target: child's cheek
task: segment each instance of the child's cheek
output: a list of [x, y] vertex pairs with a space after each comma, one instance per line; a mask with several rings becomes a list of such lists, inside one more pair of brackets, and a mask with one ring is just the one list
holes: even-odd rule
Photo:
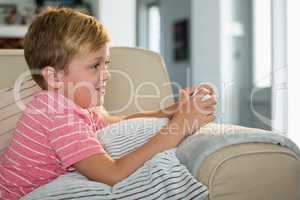
[[74, 99], [75, 103], [79, 105], [83, 108], [88, 108], [90, 107], [97, 106], [101, 105], [102, 101], [101, 95], [97, 94], [94, 89], [85, 87], [78, 87], [74, 92]]
[[74, 92], [74, 101], [83, 108], [87, 108], [91, 107], [92, 102], [92, 98], [90, 93], [91, 93], [89, 89], [85, 87], [78, 87]]

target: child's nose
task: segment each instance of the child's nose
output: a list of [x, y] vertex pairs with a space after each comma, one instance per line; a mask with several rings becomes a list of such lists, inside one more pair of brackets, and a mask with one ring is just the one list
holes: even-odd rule
[[111, 76], [110, 72], [106, 69], [105, 70], [101, 70], [100, 73], [100, 80], [101, 80], [105, 81], [110, 79], [111, 77]]
[[104, 80], [109, 80], [111, 77], [111, 75], [109, 71], [107, 69], [106, 71], [106, 79]]

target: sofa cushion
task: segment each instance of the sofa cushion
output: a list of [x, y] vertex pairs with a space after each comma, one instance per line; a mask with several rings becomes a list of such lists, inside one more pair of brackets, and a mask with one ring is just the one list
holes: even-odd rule
[[0, 105], [0, 155], [9, 144], [9, 142], [12, 137], [17, 122], [21, 114], [25, 107], [25, 106], [32, 98], [32, 94], [40, 90], [39, 86], [30, 78], [23, 81], [19, 89], [9, 88], [0, 90], [0, 100], [1, 98]]

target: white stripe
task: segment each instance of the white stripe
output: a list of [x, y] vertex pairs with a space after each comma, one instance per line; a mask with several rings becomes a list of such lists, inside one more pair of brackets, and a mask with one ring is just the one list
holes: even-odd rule
[[10, 158], [5, 154], [6, 155], [4, 155], [6, 159], [18, 166], [21, 166], [19, 163]]
[[91, 149], [96, 147], [100, 147], [97, 145], [92, 145], [94, 146], [89, 146], [85, 148], [78, 150], [80, 151], [74, 152], [73, 153], [68, 155], [64, 157], [62, 157], [63, 162], [64, 161], [70, 157], [71, 157], [83, 151]]
[[15, 143], [27, 149], [28, 150], [33, 152], [39, 155], [43, 156], [47, 156], [47, 155], [32, 149], [29, 147], [23, 144], [19, 141], [16, 139], [14, 139], [14, 142], [17, 142]]
[[[10, 190], [6, 187], [0, 183], [0, 186], [11, 193], [15, 194], [16, 196], [21, 197], [21, 195]], [[0, 175], [1, 175], [1, 174], [0, 173]], [[1, 196], [0, 195], [0, 197], [1, 197]], [[8, 198], [8, 200], [9, 200], [9, 199]]]
[[[44, 169], [37, 167], [33, 167], [36, 168], [42, 171], [45, 171], [53, 175], [58, 175], [58, 174], [52, 171]], [[16, 162], [11, 159], [6, 155], [5, 154], [6, 159], [7, 159], [19, 166], [22, 166], [20, 164]], [[23, 171], [15, 166], [13, 167], [21, 171]], [[59, 162], [60, 164], [60, 161], [59, 161], [55, 158], [52, 156], [50, 156]]]
[[[78, 143], [78, 141], [74, 141], [70, 143], [57, 149], [56, 151], [58, 152], [63, 150], [68, 147], [76, 143]], [[86, 138], [88, 139], [86, 139], [79, 141], [83, 143], [90, 140], [90, 138]]]
[[[6, 183], [11, 184], [17, 187], [18, 188], [16, 184], [14, 183], [12, 183], [6, 179], [6, 178], [1, 175], [1, 174], [0, 172], [0, 176]], [[10, 192], [16, 194], [18, 197], [22, 196], [20, 194], [13, 192], [7, 188], [3, 185], [2, 185], [0, 181], [0, 186], [1, 186]]]
[[[49, 103], [48, 104], [41, 100], [41, 99], [37, 98], [38, 101], [41, 102], [42, 104], [45, 105], [47, 108], [50, 108], [51, 110], [54, 111], [54, 114], [56, 114], [57, 112], [54, 108], [50, 106], [50, 104]], [[48, 110], [47, 111], [48, 111]], [[48, 113], [48, 112], [47, 112]]]
[[[37, 186], [39, 185], [33, 183], [26, 179], [20, 176], [14, 172], [8, 169], [6, 169], [6, 171], [15, 176], [16, 177], [17, 177], [22, 180], [26, 182], [27, 184]], [[22, 187], [17, 187], [20, 189], [22, 189]], [[24, 193], [25, 193], [23, 190], [21, 191]]]
[[8, 149], [10, 150], [19, 156], [25, 159], [38, 164], [42, 163], [43, 164], [48, 164], [42, 161], [32, 160], [34, 159], [28, 158], [28, 157], [23, 155], [18, 152], [17, 152], [12, 148]]
[[74, 141], [64, 146], [62, 146], [55, 151], [59, 152], [68, 147], [76, 143], [78, 143], [78, 141]]
[[22, 186], [20, 189], [24, 196], [26, 193], [23, 189]]
[[46, 126], [42, 125], [44, 124], [42, 123], [33, 117], [32, 118], [31, 114], [26, 114], [25, 116], [29, 117], [31, 119], [40, 125], [45, 129], [48, 131], [50, 131], [50, 129]]
[[[66, 97], [63, 96], [63, 94], [60, 98], [59, 96], [59, 100], [58, 102], [55, 98], [54, 99], [52, 95], [48, 95], [48, 99], [49, 98], [55, 103], [56, 103], [63, 108], [68, 111], [68, 112], [72, 110], [73, 112], [75, 109], [75, 108], [71, 106], [73, 106], [76, 104], [74, 103]], [[61, 100], [67, 104], [65, 105], [66, 104], [62, 104], [60, 100]]]
[[52, 139], [52, 143], [54, 143], [61, 139], [65, 138], [66, 137], [79, 134], [83, 134], [84, 132], [79, 131], [75, 131], [75, 132], [70, 133], [66, 135], [63, 135], [58, 137], [53, 140]]
[[41, 109], [38, 109], [32, 105], [30, 104], [26, 105], [29, 107], [31, 107], [32, 110], [39, 113], [45, 117], [46, 118], [48, 119], [46, 120], [53, 121], [50, 117], [49, 119], [49, 116], [48, 116], [44, 113], [39, 110]]
[[23, 172], [23, 170], [22, 170], [16, 166], [14, 165], [12, 165], [13, 168], [19, 170], [17, 171]]
[[[67, 110], [70, 111], [75, 111], [75, 108], [77, 108], [81, 109], [82, 113], [86, 113], [85, 112], [86, 109], [79, 108], [81, 107], [79, 106], [78, 106], [71, 100], [66, 97], [62, 95], [63, 96], [59, 99], [63, 99], [66, 103], [67, 105], [62, 104], [60, 101], [56, 101], [53, 97], [54, 96], [48, 95], [48, 97], [55, 101], [57, 102], [55, 103], [57, 103], [65, 108], [67, 107]], [[88, 114], [88, 111], [87, 112]]]
[[76, 116], [73, 114], [65, 114], [63, 115], [59, 115], [53, 116], [57, 119], [61, 119], [68, 118], [66, 119], [71, 118]]
[[[0, 172], [0, 176], [5, 182], [10, 183], [12, 183], [8, 180], [3, 176], [2, 175]], [[5, 169], [4, 167], [0, 165], [0, 167], [4, 168]], [[13, 185], [17, 185], [15, 184], [13, 183]], [[3, 170], [2, 169], [2, 171], [3, 171]], [[1, 183], [1, 182], [0, 181], [0, 183]]]
[[[56, 131], [58, 129], [65, 128], [63, 127], [69, 126], [73, 126], [77, 124], [83, 124], [85, 126], [84, 122], [80, 121], [76, 121], [78, 122], [66, 123], [65, 123], [59, 126], [55, 127], [52, 129], [50, 130], [52, 131]], [[80, 125], [79, 127], [81, 127]]]
[[58, 163], [60, 163], [62, 162], [55, 157], [56, 156], [49, 155], [50, 158], [54, 160]]
[[22, 133], [22, 132], [17, 129], [16, 128], [16, 132], [27, 139], [41, 146], [50, 150], [52, 150], [50, 147], [38, 142], [38, 141], [35, 140]]
[[[11, 199], [3, 198], [2, 196], [3, 200], [9, 200]], [[1, 196], [1, 195], [0, 194], [0, 196]], [[1, 200], [2, 200], [2, 199], [1, 198]]]
[[[47, 97], [50, 98], [51, 98], [51, 100], [55, 103], [59, 104], [61, 106], [65, 107], [65, 105], [60, 103], [60, 101], [58, 101], [54, 98], [53, 97], [51, 94], [47, 94]], [[63, 97], [59, 97], [62, 99], [64, 99], [64, 96], [61, 96]]]
[[42, 171], [43, 171], [47, 172], [53, 175], [57, 176], [60, 175], [52, 171], [45, 169], [44, 169], [37, 167], [33, 167]]
[[60, 101], [58, 101], [54, 98], [53, 97], [52, 95], [48, 95], [49, 99], [50, 97], [52, 101], [56, 101], [54, 102], [56, 103], [63, 107], [64, 108], [65, 108], [69, 105], [67, 104], [70, 104], [71, 100], [67, 99], [67, 97], [65, 97], [62, 95], [63, 96], [58, 99], [60, 100], [63, 99], [63, 101], [66, 101], [67, 105], [62, 104]]
[[21, 121], [23, 120], [18, 121], [25, 126], [27, 128], [31, 130], [35, 133], [39, 133], [37, 134], [40, 135], [42, 137], [46, 137], [45, 134], [42, 133], [35, 129], [34, 129], [23, 122]]

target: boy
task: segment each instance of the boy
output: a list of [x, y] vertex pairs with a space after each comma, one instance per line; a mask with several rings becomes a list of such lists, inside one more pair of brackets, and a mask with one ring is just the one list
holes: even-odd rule
[[[140, 113], [124, 117], [111, 116], [107, 114], [97, 114], [93, 111], [95, 107], [102, 107], [106, 83], [110, 76], [107, 67], [109, 60], [109, 43], [110, 39], [105, 29], [95, 18], [64, 8], [58, 9], [49, 9], [40, 15], [31, 25], [25, 38], [25, 58], [32, 73], [32, 77], [43, 90], [34, 95], [33, 99], [27, 106], [17, 124], [14, 136], [7, 150], [0, 157], [0, 186], [3, 199], [17, 199], [39, 187], [70, 171], [76, 170], [91, 180], [113, 185], [128, 176], [140, 167], [155, 154], [177, 146], [187, 135], [192, 133], [199, 128], [214, 120], [214, 114], [216, 101], [214, 97], [204, 101], [200, 99], [207, 94], [213, 95], [212, 89], [205, 87], [197, 88], [197, 94], [190, 99], [189, 95], [190, 91], [182, 90], [180, 102], [158, 112]], [[96, 131], [112, 123], [135, 117], [170, 117], [169, 123], [144, 145], [132, 152], [117, 160], [113, 160], [105, 151], [96, 138]], [[206, 111], [199, 113], [199, 109]]]

